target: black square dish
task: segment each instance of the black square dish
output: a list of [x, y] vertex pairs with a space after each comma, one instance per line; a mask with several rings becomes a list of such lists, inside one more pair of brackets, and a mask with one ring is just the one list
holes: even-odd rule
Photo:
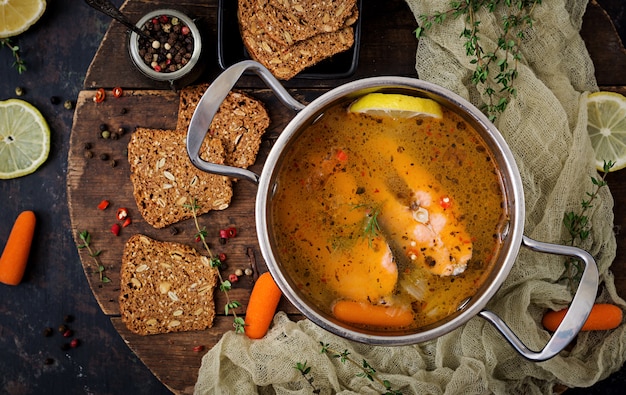
[[[238, 62], [251, 59], [242, 41], [238, 25], [237, 8], [238, 1], [234, 0], [219, 0], [218, 11], [218, 63], [223, 70]], [[356, 70], [358, 63], [360, 41], [362, 6], [362, 0], [358, 0], [359, 17], [354, 26], [354, 45], [348, 50], [326, 59], [304, 70], [294, 77], [304, 79], [338, 79], [350, 77]]]

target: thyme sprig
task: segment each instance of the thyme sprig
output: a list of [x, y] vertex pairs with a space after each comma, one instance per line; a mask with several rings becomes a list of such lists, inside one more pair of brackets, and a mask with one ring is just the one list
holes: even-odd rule
[[[564, 214], [563, 223], [568, 232], [570, 238], [565, 242], [572, 246], [583, 243], [590, 235], [591, 227], [587, 213], [589, 209], [593, 207], [593, 203], [598, 196], [599, 192], [602, 188], [607, 186], [606, 178], [610, 170], [614, 167], [615, 163], [611, 161], [604, 161], [603, 166], [603, 175], [599, 178], [591, 176], [591, 180], [593, 187], [591, 192], [586, 192], [586, 198], [582, 200], [580, 212], [576, 213], [572, 211]], [[570, 258], [565, 261], [566, 274], [570, 289], [574, 293], [580, 280], [584, 268], [579, 260]]]
[[[350, 352], [347, 350], [340, 352], [332, 349], [328, 343], [320, 342], [321, 347], [321, 353], [340, 360], [342, 364], [349, 363], [361, 370], [361, 372], [357, 374], [357, 377], [362, 377], [372, 382], [376, 382], [386, 389], [385, 390], [384, 395], [402, 395], [400, 391], [392, 389], [392, 385], [388, 380], [384, 380], [379, 377], [375, 369], [364, 359], [360, 363], [350, 356]], [[296, 369], [300, 370], [304, 377], [310, 373], [310, 368], [306, 367], [306, 362], [303, 364], [299, 363], [296, 365]], [[312, 385], [312, 378], [308, 378], [307, 380], [311, 380], [309, 383]], [[303, 370], [299, 369], [299, 365]]]
[[192, 199], [191, 204], [184, 205], [185, 208], [191, 210], [197, 232], [195, 235], [196, 240], [200, 240], [208, 254], [211, 267], [216, 268], [220, 283], [219, 287], [226, 297], [226, 303], [224, 307], [225, 315], [232, 314], [234, 318], [233, 325], [236, 333], [244, 333], [245, 322], [243, 318], [237, 315], [236, 309], [242, 306], [240, 302], [230, 299], [229, 292], [232, 288], [232, 283], [228, 280], [224, 280], [219, 269], [221, 267], [222, 263], [219, 257], [214, 256], [206, 240], [208, 233], [205, 227], [201, 227], [198, 221], [197, 212], [200, 207], [198, 204], [196, 198]]
[[9, 48], [11, 50], [14, 60], [12, 66], [17, 70], [20, 75], [25, 71], [26, 71], [26, 67], [25, 63], [21, 57], [19, 53], [20, 49], [18, 45], [13, 45], [10, 38], [0, 38], [0, 46]]
[[105, 268], [100, 262], [98, 258], [102, 251], [100, 250], [96, 250], [94, 251], [91, 247], [91, 234], [86, 230], [79, 233], [79, 237], [84, 243], [76, 245], [78, 249], [87, 249], [89, 255], [93, 260], [95, 264], [96, 268], [95, 274], [96, 273], [100, 274], [99, 275], [100, 282], [105, 283], [109, 283], [112, 281], [104, 274]]
[[[518, 63], [522, 58], [521, 43], [525, 36], [527, 30], [533, 27], [532, 15], [536, 5], [541, 4], [542, 0], [452, 0], [448, 10], [435, 12], [431, 15], [421, 14], [418, 18], [420, 25], [414, 32], [417, 38], [424, 36], [435, 24], [441, 25], [450, 17], [456, 19], [464, 15], [466, 24], [460, 35], [465, 41], [464, 45], [467, 56], [471, 58], [470, 63], [474, 65], [471, 82], [478, 87], [487, 98], [487, 102], [482, 109], [493, 122], [498, 114], [503, 112], [517, 92], [514, 81], [518, 76]], [[510, 10], [500, 21], [501, 34], [497, 39], [497, 48], [486, 48], [482, 45], [480, 28], [481, 22], [477, 17], [477, 12], [482, 8], [492, 13], [499, 7], [506, 7]]]
[[307, 361], [303, 362], [305, 363], [297, 362], [294, 368], [298, 370], [311, 387], [312, 389], [312, 393], [317, 394], [318, 394], [322, 391], [320, 389], [316, 388], [314, 384], [313, 385], [314, 378], [310, 375], [311, 367], [307, 365]]

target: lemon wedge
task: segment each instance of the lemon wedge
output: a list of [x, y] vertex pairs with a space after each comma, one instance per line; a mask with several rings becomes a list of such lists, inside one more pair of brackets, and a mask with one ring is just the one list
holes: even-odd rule
[[433, 100], [424, 98], [400, 94], [371, 93], [363, 96], [355, 101], [350, 107], [350, 112], [362, 113], [375, 116], [402, 118], [409, 118], [419, 116], [427, 116], [437, 118], [442, 118], [442, 110], [440, 105]]
[[5, 38], [15, 36], [25, 31], [38, 20], [43, 14], [46, 8], [46, 0], [0, 0], [0, 38]]
[[17, 99], [11, 99], [4, 101], [0, 101], [0, 179], [10, 179], [26, 175], [33, 172], [46, 161], [50, 148], [50, 131], [47, 123], [40, 112], [33, 106], [27, 102]]
[[600, 170], [603, 170], [604, 161], [611, 161], [615, 163], [611, 171], [619, 170], [626, 167], [626, 97], [620, 94], [612, 92], [598, 92], [589, 95], [587, 104], [588, 114], [588, 121], [587, 128], [590, 139], [595, 152], [596, 167]]

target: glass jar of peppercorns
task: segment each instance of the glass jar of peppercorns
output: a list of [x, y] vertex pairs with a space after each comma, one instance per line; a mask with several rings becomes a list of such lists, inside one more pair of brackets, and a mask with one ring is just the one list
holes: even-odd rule
[[148, 13], [137, 22], [136, 26], [147, 34], [150, 38], [131, 32], [129, 40], [129, 49], [132, 61], [143, 74], [157, 81], [168, 81], [174, 89], [176, 85], [183, 86], [192, 82], [201, 74], [201, 65], [199, 61], [202, 49], [201, 37], [198, 27], [192, 19], [180, 11], [171, 9], [160, 9]]

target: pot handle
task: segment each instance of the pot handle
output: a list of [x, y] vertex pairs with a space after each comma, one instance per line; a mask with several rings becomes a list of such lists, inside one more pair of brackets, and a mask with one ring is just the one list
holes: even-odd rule
[[582, 260], [585, 266], [577, 291], [563, 320], [543, 349], [538, 352], [528, 349], [501, 318], [491, 311], [484, 310], [478, 314], [495, 326], [512, 346], [523, 356], [529, 360], [539, 362], [552, 358], [565, 348], [577, 335], [584, 324], [593, 306], [598, 286], [598, 271], [596, 263], [592, 256], [580, 248], [540, 242], [523, 236], [523, 245], [534, 251], [573, 257]]
[[200, 100], [191, 119], [186, 139], [187, 151], [192, 163], [201, 170], [212, 173], [230, 177], [246, 179], [258, 184], [259, 176], [255, 173], [245, 169], [208, 162], [200, 158], [200, 151], [202, 143], [209, 130], [210, 125], [221, 104], [243, 73], [249, 70], [257, 74], [274, 93], [283, 104], [294, 111], [300, 111], [305, 106], [292, 97], [276, 78], [272, 75], [270, 71], [259, 63], [251, 60], [247, 60], [232, 65], [216, 78], [207, 89]]

